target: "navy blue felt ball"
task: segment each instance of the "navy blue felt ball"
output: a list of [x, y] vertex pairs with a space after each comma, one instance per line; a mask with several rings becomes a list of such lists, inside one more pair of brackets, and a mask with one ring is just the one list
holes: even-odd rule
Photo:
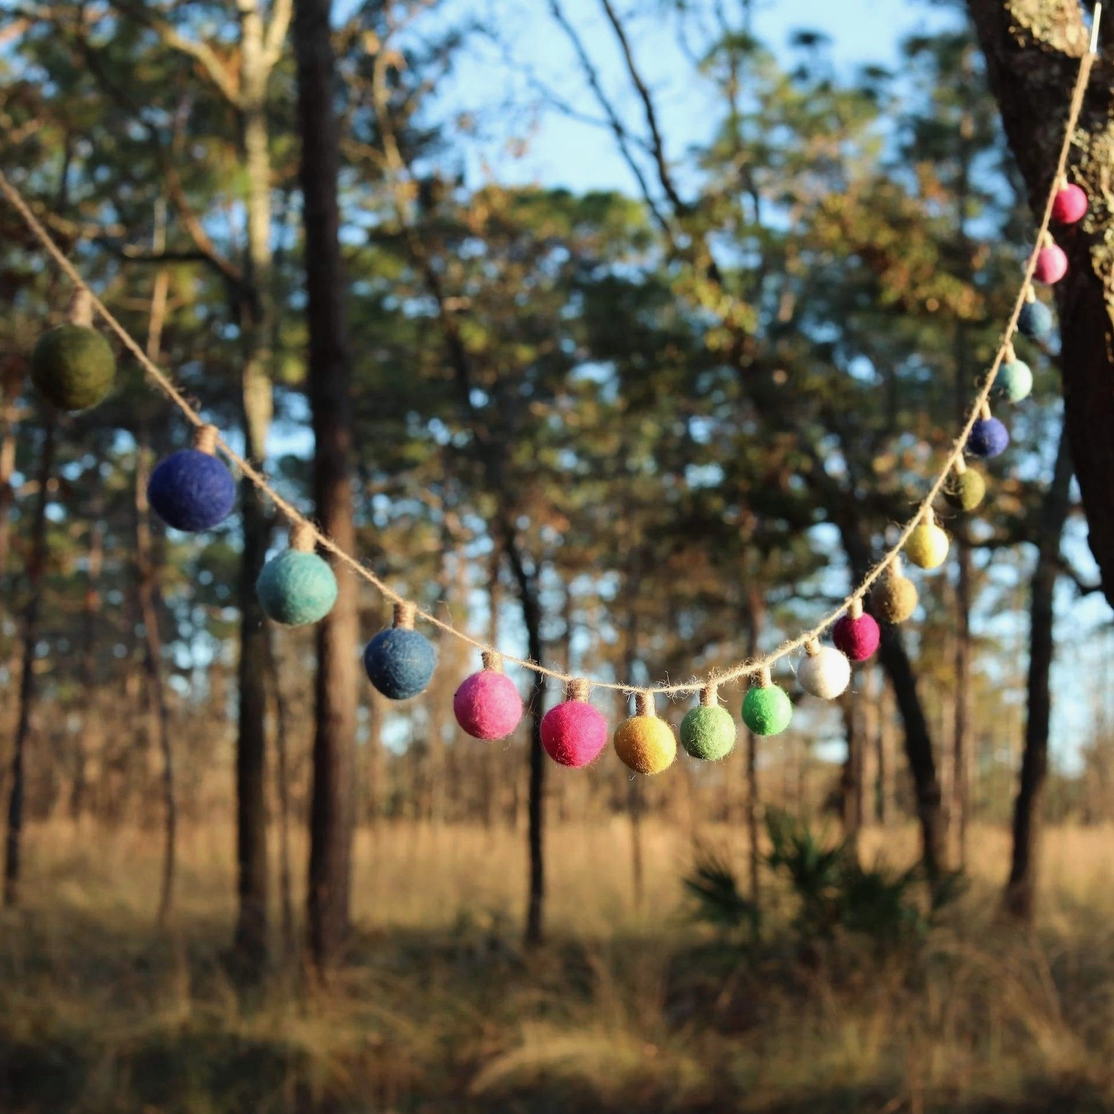
[[1052, 311], [1045, 303], [1038, 301], [1024, 303], [1018, 319], [1018, 328], [1023, 335], [1031, 339], [1046, 342], [1051, 338], [1054, 324]]
[[150, 505], [167, 525], [183, 531], [196, 532], [212, 528], [225, 519], [234, 507], [236, 491], [235, 482], [227, 467], [214, 455], [195, 449], [187, 449], [175, 453], [161, 462], [154, 470], [149, 480], [147, 492]]
[[436, 648], [426, 637], [414, 630], [397, 627], [382, 631], [374, 637], [365, 649], [364, 664], [368, 677], [376, 689], [391, 700], [406, 700], [421, 693], [430, 682], [437, 662]]
[[967, 451], [974, 456], [984, 458], [994, 457], [1002, 453], [1009, 444], [1009, 434], [1003, 423], [995, 418], [978, 419], [971, 430], [967, 443]]

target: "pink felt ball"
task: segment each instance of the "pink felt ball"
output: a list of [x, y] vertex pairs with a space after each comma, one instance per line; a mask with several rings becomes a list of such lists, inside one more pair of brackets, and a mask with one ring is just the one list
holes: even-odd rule
[[564, 702], [551, 709], [542, 720], [541, 729], [542, 744], [548, 755], [559, 764], [570, 767], [583, 767], [592, 762], [607, 745], [609, 733], [605, 718], [595, 707], [584, 701], [572, 699]]
[[504, 674], [491, 669], [485, 669], [468, 677], [455, 692], [453, 703], [454, 714], [461, 728], [472, 737], [485, 740], [498, 740], [506, 738], [515, 730], [523, 714], [523, 704], [515, 684]]
[[1053, 201], [1052, 219], [1060, 223], [1070, 224], [1079, 221], [1086, 214], [1088, 207], [1088, 198], [1084, 190], [1075, 184], [1070, 184], [1057, 191]]
[[835, 624], [832, 635], [834, 644], [846, 657], [855, 662], [865, 661], [875, 653], [880, 643], [880, 628], [873, 616], [865, 613], [856, 618], [846, 615]]
[[1068, 262], [1066, 254], [1057, 244], [1042, 249], [1038, 254], [1033, 276], [1036, 281], [1046, 284], [1054, 284], [1064, 277], [1068, 269]]

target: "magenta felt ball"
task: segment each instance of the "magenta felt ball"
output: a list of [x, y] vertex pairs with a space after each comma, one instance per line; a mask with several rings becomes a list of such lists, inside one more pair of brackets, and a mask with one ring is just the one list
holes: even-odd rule
[[1066, 254], [1058, 245], [1052, 245], [1041, 250], [1038, 254], [1033, 276], [1036, 281], [1046, 284], [1054, 284], [1064, 277], [1068, 269], [1068, 262]]
[[880, 628], [873, 616], [865, 613], [856, 619], [848, 615], [842, 617], [835, 625], [832, 636], [835, 645], [846, 657], [855, 662], [865, 661], [873, 655], [878, 648], [880, 640]]
[[542, 720], [541, 729], [542, 744], [548, 755], [559, 764], [570, 767], [583, 767], [592, 762], [607, 745], [609, 733], [605, 718], [595, 707], [585, 701], [568, 700], [551, 709]]
[[1052, 210], [1052, 219], [1060, 223], [1070, 224], [1079, 221], [1086, 214], [1088, 207], [1088, 198], [1084, 190], [1075, 184], [1070, 184], [1057, 192], [1054, 198]]
[[455, 692], [453, 703], [454, 714], [461, 728], [472, 737], [485, 740], [498, 740], [506, 738], [514, 731], [522, 717], [523, 709], [522, 700], [514, 683], [504, 674], [491, 669], [485, 669], [468, 677]]

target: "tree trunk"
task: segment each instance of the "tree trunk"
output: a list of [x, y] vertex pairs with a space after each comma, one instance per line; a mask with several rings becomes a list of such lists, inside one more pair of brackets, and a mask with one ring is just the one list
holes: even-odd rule
[[[1070, 271], [1055, 289], [1060, 318], [1061, 360], [1066, 426], [1089, 528], [1089, 544], [1100, 570], [1105, 597], [1114, 605], [1114, 439], [1108, 434], [1114, 426], [1114, 328], [1109, 307], [1114, 303], [1114, 208], [1108, 185], [1109, 151], [1114, 139], [1114, 100], [1107, 61], [1100, 58], [1089, 88], [1069, 165], [1069, 177], [1085, 189], [1090, 198], [1091, 212], [1082, 224], [1056, 231], [1057, 241], [1069, 255]], [[1088, 49], [1089, 35], [1078, 0], [967, 0], [986, 61], [990, 85], [999, 105], [1008, 142], [1024, 179], [1033, 213], [1040, 213], [1050, 190], [1079, 59]], [[1111, 42], [1111, 23], [1108, 14], [1102, 39]]]
[[[543, 939], [543, 922], [545, 887], [544, 854], [544, 789], [545, 757], [541, 739], [541, 723], [545, 713], [546, 676], [535, 672], [533, 696], [531, 702], [531, 742], [529, 756], [528, 832], [529, 864], [529, 891], [525, 940], [529, 947], [539, 946]], [[508, 533], [505, 548], [519, 591], [521, 606], [528, 639], [528, 652], [531, 659], [541, 663], [543, 652], [541, 633], [542, 612], [537, 583], [537, 570], [527, 570], [517, 540]]]
[[[760, 798], [757, 765], [757, 735], [744, 725], [746, 794], [745, 805], [745, 818], [748, 840], [749, 896], [756, 914], [760, 908], [761, 889]], [[762, 628], [765, 621], [765, 600], [759, 591], [752, 589], [748, 592], [746, 619], [748, 635], [747, 655], [751, 660], [757, 657]]]
[[289, 760], [289, 736], [290, 712], [282, 679], [281, 665], [275, 650], [273, 637], [268, 633], [268, 669], [274, 702], [275, 714], [276, 791], [279, 815], [279, 867], [283, 958], [288, 961], [294, 956], [295, 941], [289, 832], [290, 820]]
[[31, 543], [27, 574], [29, 586], [29, 598], [24, 612], [22, 666], [19, 693], [18, 720], [14, 739], [8, 812], [4, 890], [4, 905], [15, 906], [18, 901], [24, 794], [24, 757], [35, 693], [34, 672], [35, 649], [37, 643], [43, 579], [46, 561], [46, 515], [55, 450], [55, 417], [48, 413], [43, 433], [38, 480], [39, 487], [31, 532]]
[[[348, 359], [344, 269], [340, 250], [337, 187], [339, 153], [335, 105], [335, 65], [330, 32], [331, 0], [296, 0], [294, 37], [297, 66], [299, 123], [302, 142], [301, 166], [309, 344], [309, 393], [315, 437], [313, 481], [317, 521], [338, 545], [351, 552], [355, 542], [350, 477], [352, 449], [350, 372]], [[314, 740], [307, 914], [311, 955], [320, 971], [338, 960], [348, 935], [357, 682], [356, 649], [359, 637], [356, 582], [346, 569], [338, 568], [338, 602], [317, 629], [316, 727]]]
[[1054, 592], [1058, 573], [1061, 538], [1069, 507], [1072, 472], [1072, 463], [1066, 427], [1062, 433], [1052, 481], [1043, 500], [1037, 536], [1038, 556], [1031, 587], [1029, 667], [1027, 689], [1028, 713], [1019, 787], [1014, 807], [1011, 870], [1005, 893], [1005, 908], [1023, 921], [1031, 921], [1034, 912], [1038, 867], [1039, 838], [1042, 825], [1040, 811], [1047, 774], [1047, 751], [1051, 708], [1050, 675], [1053, 658]]
[[96, 704], [96, 627], [101, 608], [100, 580], [103, 567], [105, 527], [99, 489], [101, 483], [98, 475], [92, 480], [98, 489], [96, 497], [90, 500], [90, 514], [93, 519], [87, 561], [86, 587], [82, 613], [82, 654], [81, 677], [83, 704], [83, 729], [74, 736], [73, 773], [69, 809], [70, 818], [76, 823], [83, 813], [87, 788], [87, 765], [90, 740], [100, 738], [103, 726]]
[[857, 861], [859, 836], [862, 825], [863, 768], [863, 726], [858, 706], [863, 697], [862, 693], [848, 690], [841, 700], [846, 740], [847, 754], [841, 771], [840, 792], [842, 811], [842, 826], [845, 842], [851, 854]]

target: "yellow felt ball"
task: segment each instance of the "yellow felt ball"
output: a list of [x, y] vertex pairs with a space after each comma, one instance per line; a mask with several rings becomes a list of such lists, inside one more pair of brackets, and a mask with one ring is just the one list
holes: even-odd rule
[[644, 774], [654, 774], [662, 772], [674, 762], [677, 746], [673, 732], [669, 724], [656, 716], [646, 715], [636, 715], [625, 720], [616, 730], [614, 738], [615, 750], [624, 764], [636, 772]]
[[933, 523], [922, 523], [913, 530], [905, 544], [905, 554], [912, 563], [923, 569], [935, 569], [945, 562], [949, 548], [949, 541], [945, 531]]

